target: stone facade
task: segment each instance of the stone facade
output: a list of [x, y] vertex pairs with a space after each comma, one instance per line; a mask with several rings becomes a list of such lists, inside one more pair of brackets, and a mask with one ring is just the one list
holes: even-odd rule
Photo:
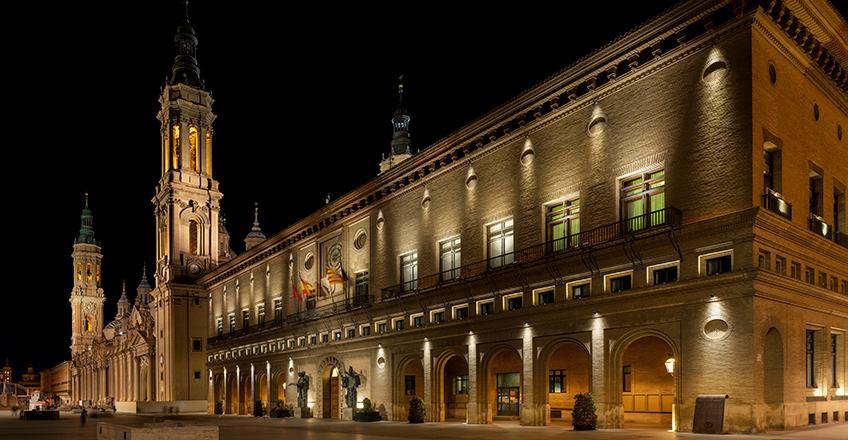
[[311, 380], [307, 401], [315, 417], [339, 417], [344, 398], [336, 374], [351, 367], [362, 377], [358, 400], [369, 398], [388, 419], [404, 421], [410, 396], [423, 397], [429, 421], [460, 418], [474, 424], [514, 418], [529, 426], [568, 420], [574, 393], [592, 391], [602, 427], [618, 428], [633, 422], [666, 424], [679, 431], [691, 431], [697, 395], [727, 393], [725, 431], [754, 431], [844, 420], [848, 407], [845, 392], [848, 319], [848, 278], [845, 203], [848, 163], [827, 158], [845, 157], [848, 144], [841, 131], [848, 122], [848, 47], [831, 32], [845, 32], [845, 20], [823, 2], [750, 2], [713, 0], [683, 3], [418, 154], [382, 171], [375, 179], [198, 279], [209, 295], [207, 355], [210, 411], [219, 400], [229, 414], [249, 414], [257, 400], [264, 406], [295, 403], [297, 374], [304, 371]]

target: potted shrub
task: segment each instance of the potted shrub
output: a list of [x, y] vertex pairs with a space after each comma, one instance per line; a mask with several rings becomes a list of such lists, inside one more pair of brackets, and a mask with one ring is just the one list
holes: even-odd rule
[[353, 421], [364, 422], [373, 422], [381, 420], [381, 414], [377, 411], [375, 409], [370, 399], [366, 397], [363, 401], [363, 409], [355, 413], [353, 417]]
[[224, 411], [223, 406], [223, 400], [219, 400], [215, 402], [214, 410], [214, 414], [217, 415], [222, 415]]
[[424, 403], [422, 399], [417, 396], [413, 396], [409, 403], [409, 410], [408, 417], [409, 423], [423, 423], [424, 421], [425, 412]]
[[574, 396], [575, 400], [574, 406], [572, 412], [572, 423], [574, 427], [574, 430], [596, 430], [597, 421], [596, 408], [591, 393], [579, 393]]

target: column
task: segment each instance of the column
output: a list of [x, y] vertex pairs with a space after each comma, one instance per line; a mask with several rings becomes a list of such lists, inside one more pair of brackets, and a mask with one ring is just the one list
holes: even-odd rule
[[533, 328], [526, 324], [522, 331], [522, 365], [523, 363], [520, 415], [520, 425], [544, 425], [544, 417], [538, 409], [535, 401], [534, 384], [534, 367], [535, 359], [533, 347]]
[[[250, 365], [250, 384], [251, 396], [252, 402], [249, 402], [252, 409], [255, 401], [258, 400], [258, 393], [256, 393], [255, 380], [255, 375], [254, 366], [252, 362]], [[252, 414], [247, 414], [250, 415]]]
[[470, 334], [468, 338], [468, 382], [469, 388], [468, 392], [467, 415], [467, 423], [472, 424], [484, 423], [480, 418], [480, 411], [478, 403], [478, 372], [477, 370], [478, 364], [476, 335]]
[[598, 428], [620, 428], [623, 422], [619, 417], [624, 414], [619, 402], [617, 409], [609, 400], [605, 384], [606, 371], [608, 367], [605, 355], [605, 344], [604, 337], [603, 318], [593, 318], [592, 331], [591, 354], [592, 365], [591, 388], [593, 397], [597, 410], [598, 419], [597, 424]]
[[227, 368], [223, 366], [223, 378], [222, 395], [222, 399], [224, 403], [224, 412], [225, 414], [229, 412], [228, 405], [227, 397], [228, 393], [228, 385]]
[[425, 406], [425, 421], [435, 421], [437, 417], [433, 413], [435, 412], [432, 403], [432, 370], [431, 345], [425, 336], [423, 351], [423, 370], [424, 392], [423, 398]]
[[[266, 360], [266, 383], [267, 391], [266, 395], [268, 400], [267, 405], [269, 410], [276, 405], [276, 400], [272, 400], [272, 396], [271, 392], [272, 386], [271, 369], [270, 362]], [[284, 381], [286, 378], [286, 374], [284, 371], [280, 376]], [[279, 384], [278, 386], [277, 390], [279, 388]]]
[[236, 401], [236, 414], [244, 414], [244, 403], [242, 398], [241, 387], [241, 379], [240, 366], [236, 365], [236, 376], [235, 380], [236, 390], [234, 397]]

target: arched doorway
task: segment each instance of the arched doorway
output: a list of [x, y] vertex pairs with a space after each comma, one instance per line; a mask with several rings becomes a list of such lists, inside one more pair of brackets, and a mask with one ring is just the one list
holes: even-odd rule
[[241, 381], [239, 389], [239, 414], [246, 415], [251, 415], [253, 406], [253, 393], [251, 379], [250, 375], [248, 374], [241, 377]]
[[339, 377], [340, 373], [338, 367], [332, 364], [324, 367], [322, 374], [322, 412], [323, 418], [332, 418], [336, 419], [340, 418], [339, 413], [340, 404], [339, 401]]
[[585, 393], [591, 391], [591, 363], [590, 354], [584, 345], [576, 341], [561, 341], [552, 345], [546, 360], [544, 371], [539, 372], [543, 388], [540, 392], [549, 408], [550, 422], [570, 422], [572, 418], [572, 412], [574, 401], [574, 396], [579, 393]]
[[214, 412], [215, 405], [218, 401], [222, 403], [222, 410], [223, 408], [223, 390], [224, 392], [223, 383], [223, 376], [219, 374], [213, 376], [213, 387], [212, 385], [213, 398], [212, 407]]
[[420, 359], [414, 356], [407, 356], [398, 363], [395, 376], [394, 397], [394, 403], [395, 407], [394, 416], [394, 420], [406, 420], [408, 416], [408, 405], [410, 400], [413, 396], [417, 396], [423, 399], [424, 385], [423, 379], [424, 375], [423, 365]]
[[622, 355], [619, 374], [620, 389], [623, 408], [623, 422], [625, 427], [643, 426], [655, 426], [667, 429], [673, 428], [673, 405], [675, 401], [675, 383], [673, 375], [667, 371], [666, 362], [674, 356], [674, 350], [666, 341], [658, 336], [648, 335], [634, 340], [628, 344]]
[[433, 394], [435, 402], [433, 408], [436, 421], [467, 421], [467, 405], [469, 398], [468, 376], [469, 370], [465, 357], [455, 352], [448, 352], [439, 358], [436, 363], [435, 385]]
[[502, 347], [492, 352], [488, 357], [485, 370], [486, 374], [484, 385], [484, 393], [487, 411], [487, 421], [504, 420], [514, 420], [518, 418], [522, 395], [522, 379], [523, 363], [517, 351], [511, 347]]
[[784, 358], [782, 338], [778, 330], [772, 327], [765, 335], [763, 357], [763, 398], [764, 402], [767, 406], [766, 423], [768, 429], [783, 429], [784, 423], [783, 403], [784, 399]]
[[263, 406], [266, 410], [270, 410], [274, 405], [269, 406], [268, 385], [268, 379], [266, 373], [259, 373], [256, 379], [257, 386], [256, 391], [257, 396], [256, 400], [259, 400]]
[[225, 407], [225, 413], [230, 414], [238, 414], [238, 388], [236, 379], [235, 375], [227, 375], [227, 389]]

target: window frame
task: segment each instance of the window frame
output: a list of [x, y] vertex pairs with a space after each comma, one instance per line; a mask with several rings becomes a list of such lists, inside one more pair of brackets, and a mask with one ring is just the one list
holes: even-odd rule
[[[466, 302], [465, 304], [453, 305], [451, 308], [451, 320], [458, 321], [465, 320], [470, 318], [470, 313], [469, 306]], [[466, 312], [466, 316], [463, 318], [457, 318], [457, 311], [465, 308]]]
[[[430, 319], [430, 323], [435, 324], [439, 324], [445, 322], [446, 320], [445, 308], [444, 307], [435, 309], [429, 311]], [[441, 320], [437, 322], [435, 318], [437, 314], [441, 313], [443, 315], [442, 316]]]
[[[548, 388], [548, 394], [567, 394], [567, 369], [549, 369], [548, 380], [549, 387]], [[556, 384], [559, 384], [559, 391], [554, 390]]]
[[[723, 250], [699, 255], [698, 260], [699, 276], [710, 276], [719, 275], [726, 273], [733, 272], [735, 266], [734, 249], [727, 249]], [[726, 256], [730, 256], [731, 263], [730, 264], [730, 270], [727, 272], [720, 272], [716, 274], [708, 275], [707, 272], [707, 261], [717, 258], [723, 257]]]
[[[630, 270], [621, 271], [608, 274], [604, 275], [604, 285], [605, 293], [618, 293], [634, 289], [634, 284], [633, 269], [628, 269]], [[611, 289], [611, 283], [613, 279], [623, 278], [629, 276], [630, 280], [630, 286], [628, 289], [624, 289], [614, 292]]]
[[[462, 262], [461, 258], [462, 244], [460, 234], [437, 242], [437, 247], [439, 270], [439, 282], [448, 282], [460, 279]], [[444, 260], [445, 255], [450, 255], [450, 259], [452, 266], [445, 269]], [[449, 243], [449, 247], [447, 251], [443, 251], [443, 246]]]
[[[556, 301], [556, 295], [555, 286], [545, 286], [537, 289], [533, 289], [532, 294], [533, 306], [545, 305], [554, 304]], [[553, 301], [542, 304], [541, 299], [541, 295], [549, 293], [553, 293]]]
[[[566, 296], [568, 300], [581, 299], [591, 297], [592, 289], [592, 278], [582, 278], [566, 283]], [[573, 296], [573, 288], [582, 286], [584, 285], [588, 285], [589, 294], [585, 297], [575, 298]]]
[[[492, 222], [485, 224], [486, 250], [487, 261], [486, 266], [489, 270], [497, 269], [511, 265], [515, 262], [515, 219], [511, 216]], [[492, 254], [492, 244], [497, 238], [501, 240], [502, 253], [495, 255]], [[500, 226], [499, 236], [493, 238], [492, 228], [495, 226]], [[508, 240], [511, 251], [506, 252], [507, 242]], [[492, 263], [497, 260], [499, 262], [496, 266]], [[511, 224], [507, 227], [506, 225], [507, 221]]]
[[[627, 232], [642, 230], [653, 226], [653, 218], [650, 214], [667, 208], [668, 204], [665, 196], [668, 176], [665, 164], [659, 164], [622, 176], [617, 179], [618, 185], [618, 221], [623, 222], [622, 229]], [[638, 200], [642, 201], [641, 214], [631, 217], [627, 216], [626, 204]], [[651, 199], [659, 193], [663, 194], [663, 207], [658, 210], [652, 209]], [[633, 225], [628, 220], [648, 215], [648, 221]], [[651, 174], [662, 172], [662, 176], [651, 178]], [[624, 193], [637, 190], [640, 192], [628, 196]], [[635, 181], [640, 180], [640, 182], [625, 186], [626, 183]], [[650, 187], [662, 181], [658, 187]]]
[[[653, 265], [646, 267], [646, 285], [653, 286], [668, 284], [680, 281], [680, 260], [676, 260], [668, 262]], [[670, 268], [675, 267], [677, 271], [676, 278], [674, 281], [669, 281], [662, 283], [657, 284], [654, 278], [654, 274], [657, 270], [661, 270]]]
[[[422, 312], [417, 312], [419, 313], [410, 314], [409, 317], [409, 322], [410, 328], [421, 328], [425, 326], [426, 324], [424, 321], [424, 313]], [[415, 320], [417, 318], [421, 318], [421, 325], [416, 325]]]
[[[517, 293], [506, 294], [502, 296], [502, 311], [513, 311], [522, 309], [524, 305], [524, 292], [515, 292]], [[510, 301], [515, 299], [521, 299], [521, 305], [516, 308], [509, 308]]]
[[[557, 252], [580, 246], [580, 209], [581, 207], [579, 194], [573, 194], [544, 204], [542, 216], [544, 223], [543, 233], [544, 235], [543, 239], [546, 244], [546, 251], [551, 252]], [[557, 238], [553, 238], [552, 228], [559, 224], [563, 224], [563, 237]], [[552, 221], [551, 217], [563, 216]], [[556, 212], [552, 210], [558, 207], [561, 209]], [[571, 227], [576, 223], [576, 228]]]
[[[480, 300], [476, 301], [476, 316], [487, 316], [496, 313], [494, 309], [494, 298], [492, 298], [488, 299]], [[481, 314], [481, 306], [490, 303], [492, 304], [492, 312], [485, 315]]]
[[[417, 290], [418, 282], [418, 254], [417, 249], [401, 254], [398, 258], [400, 272], [399, 274], [400, 288], [401, 292], [411, 292]], [[411, 268], [411, 279], [406, 279], [405, 275], [407, 266]], [[403, 261], [407, 258], [409, 258], [408, 262]]]

